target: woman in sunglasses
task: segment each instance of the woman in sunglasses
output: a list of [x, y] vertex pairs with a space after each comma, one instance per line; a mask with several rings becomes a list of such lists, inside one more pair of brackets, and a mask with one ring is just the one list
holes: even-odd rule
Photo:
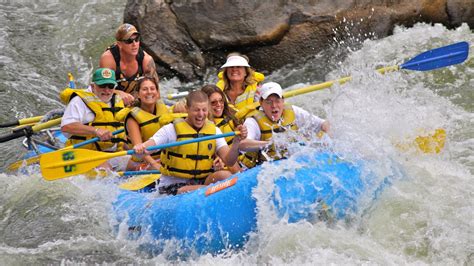
[[126, 23], [118, 28], [115, 35], [116, 43], [109, 47], [102, 55], [99, 62], [99, 66], [109, 68], [114, 70], [117, 78], [117, 91], [124, 101], [125, 105], [131, 105], [134, 100], [133, 92], [136, 90], [137, 82], [139, 78], [146, 74], [153, 76], [158, 80], [158, 76], [156, 72], [156, 66], [153, 58], [140, 47], [140, 34], [133, 25]]
[[[66, 89], [60, 93], [61, 100], [67, 105], [61, 123], [61, 130], [68, 139], [66, 143], [67, 146], [75, 144], [93, 138], [98, 137], [99, 141], [89, 144], [81, 148], [109, 152], [114, 152], [120, 150], [124, 141], [124, 134], [111, 135], [113, 131], [123, 128], [123, 123], [119, 122], [116, 115], [124, 106], [122, 99], [115, 92], [115, 88], [117, 84], [114, 71], [107, 68], [100, 68], [94, 72], [91, 85], [88, 90], [76, 89]], [[130, 156], [117, 157], [106, 162], [101, 167], [106, 168], [110, 168], [116, 171], [123, 171], [127, 169]]]
[[[200, 89], [208, 96], [210, 105], [209, 119], [214, 122], [217, 127], [223, 132], [221, 133], [226, 133], [234, 131], [239, 122], [235, 115], [236, 111], [230, 107], [226, 99], [224, 92], [218, 87], [214, 85], [206, 85]], [[214, 162], [215, 170], [220, 170], [225, 166], [222, 161], [218, 156]], [[234, 166], [228, 167], [228, 170], [234, 173], [239, 172], [241, 169], [237, 162]], [[233, 140], [234, 136], [230, 136], [225, 139], [228, 145], [232, 145]]]

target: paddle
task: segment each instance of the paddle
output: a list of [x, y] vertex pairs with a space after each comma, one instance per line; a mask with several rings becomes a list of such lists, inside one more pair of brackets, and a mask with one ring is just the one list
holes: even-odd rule
[[[54, 180], [87, 172], [91, 169], [96, 167], [103, 163], [107, 160], [115, 157], [135, 154], [134, 150], [123, 151], [112, 153], [108, 153], [82, 149], [72, 149], [74, 150], [62, 151], [58, 151], [47, 153], [40, 157], [40, 164], [43, 177], [47, 180]], [[158, 150], [192, 143], [231, 136], [238, 134], [238, 132], [228, 132], [228, 133], [203, 137], [199, 138], [176, 142], [153, 146], [147, 148], [148, 151], [153, 150]]]
[[424, 153], [440, 153], [444, 147], [446, 137], [446, 133], [444, 129], [438, 128], [431, 134], [424, 136], [419, 136], [414, 139], [410, 141], [408, 140], [404, 142], [399, 142], [393, 143], [397, 148], [402, 151], [407, 151], [415, 147], [420, 151]]
[[143, 175], [153, 174], [155, 175], [160, 174], [160, 171], [158, 170], [141, 170], [139, 171], [131, 171], [117, 172], [119, 176], [126, 176]]
[[[14, 171], [18, 169], [25, 164], [26, 165], [30, 165], [35, 163], [39, 163], [41, 155], [36, 155], [38, 156], [31, 157], [25, 160], [18, 161], [8, 166], [8, 170], [10, 171]], [[59, 149], [59, 151], [61, 151], [73, 149], [77, 148], [96, 142], [100, 140], [99, 136], [94, 138], [90, 139], [83, 142], [79, 143]], [[115, 135], [124, 132], [124, 128], [112, 132], [112, 135]]]
[[[385, 74], [386, 72], [397, 71], [401, 69], [406, 69], [420, 71], [426, 71], [444, 67], [461, 63], [467, 59], [469, 50], [469, 45], [466, 41], [457, 43], [426, 51], [418, 55], [401, 65], [385, 67], [376, 70], [382, 74]], [[302, 88], [284, 92], [284, 97], [286, 98], [306, 93], [331, 87], [336, 83], [343, 84], [352, 79], [352, 77], [345, 77], [340, 79], [326, 82]], [[167, 98], [171, 100], [185, 97], [189, 92], [181, 92], [174, 94], [168, 94]], [[258, 102], [251, 106], [254, 109], [258, 107]]]
[[35, 116], [37, 117], [33, 117], [16, 120], [17, 121], [8, 122], [0, 124], [0, 128], [4, 128], [7, 127], [25, 125], [39, 122], [43, 116]]
[[16, 130], [11, 133], [0, 136], [0, 143], [4, 142], [21, 137], [25, 136], [29, 136], [37, 132], [50, 127], [60, 124], [61, 120], [61, 118], [57, 118], [52, 120], [32, 126], [27, 126]]
[[[120, 176], [137, 176], [128, 179], [123, 183], [119, 185], [119, 188], [126, 190], [130, 190], [134, 191], [137, 190], [142, 189], [151, 184], [160, 178], [160, 171], [156, 170], [143, 170], [139, 171], [132, 171], [116, 172]], [[110, 174], [110, 171], [103, 169], [98, 170], [92, 169], [84, 174], [90, 179], [94, 179], [98, 177], [105, 177]]]
[[[426, 71], [444, 67], [461, 63], [468, 57], [469, 45], [467, 42], [461, 42], [430, 50], [422, 53], [409, 60], [401, 65], [385, 67], [376, 70], [382, 74], [393, 71], [397, 71], [401, 69], [406, 69], [420, 71]], [[329, 81], [323, 83], [283, 92], [283, 97], [287, 98], [310, 92], [332, 87], [336, 83], [343, 84], [351, 80], [353, 78], [349, 76], [335, 80]], [[259, 102], [256, 102], [238, 111], [235, 116], [239, 119], [242, 119], [249, 112], [260, 106]]]
[[[115, 172], [120, 176], [132, 176], [137, 175], [160, 174], [160, 170], [142, 170], [138, 171], [123, 171]], [[91, 179], [95, 179], [97, 177], [105, 177], [112, 173], [109, 169], [91, 169], [91, 170], [85, 173], [85, 175]]]
[[155, 182], [159, 179], [161, 175], [159, 174], [148, 174], [150, 175], [140, 176], [134, 177], [119, 185], [120, 190], [121, 189], [134, 191], [142, 189]]

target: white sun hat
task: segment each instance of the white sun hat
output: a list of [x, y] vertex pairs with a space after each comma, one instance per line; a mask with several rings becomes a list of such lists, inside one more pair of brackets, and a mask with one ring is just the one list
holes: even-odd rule
[[283, 92], [282, 88], [278, 83], [274, 82], [270, 82], [263, 84], [258, 90], [258, 94], [259, 94], [261, 98], [266, 99], [272, 94], [277, 94], [281, 99], [283, 96]]
[[232, 56], [228, 57], [226, 63], [220, 68], [233, 67], [237, 66], [246, 67], [250, 67], [247, 60], [244, 57], [236, 55], [234, 56]]

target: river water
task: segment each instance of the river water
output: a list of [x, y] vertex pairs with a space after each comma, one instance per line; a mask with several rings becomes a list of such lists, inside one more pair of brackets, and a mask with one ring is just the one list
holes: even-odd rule
[[[212, 264], [366, 264], [370, 265], [401, 264], [473, 265], [474, 255], [474, 178], [474, 60], [470, 59], [461, 64], [429, 72], [401, 71], [381, 76], [372, 71], [378, 67], [400, 64], [424, 51], [461, 41], [474, 42], [474, 33], [465, 25], [451, 31], [440, 25], [419, 24], [412, 28], [397, 27], [392, 37], [358, 42], [359, 36], [353, 36], [346, 42], [336, 40], [332, 50], [310, 56], [296, 65], [278, 70], [266, 79], [283, 83], [284, 87], [295, 88], [351, 75], [353, 82], [287, 100], [330, 120], [332, 125], [334, 149], [341, 154], [370, 162], [371, 169], [381, 177], [392, 174], [394, 164], [399, 174], [375, 201], [364, 205], [354, 222], [350, 224], [301, 223], [287, 224], [271, 216], [259, 203], [258, 237], [251, 239], [246, 250], [219, 256], [195, 256], [186, 261], [170, 261], [166, 255], [151, 256], [138, 248], [139, 244], [113, 232], [114, 219], [110, 213], [111, 205], [119, 190], [105, 181], [90, 181], [81, 176], [49, 182], [43, 180], [36, 165], [21, 173], [6, 173], [6, 166], [20, 158], [20, 139], [0, 144], [0, 260], [3, 265], [31, 264], [123, 263], [155, 264], [175, 263]], [[57, 95], [66, 84], [68, 71], [74, 74], [80, 87], [86, 85], [100, 54], [113, 40], [113, 33], [122, 20], [125, 1], [49, 1], [34, 0], [30, 1], [0, 1], [0, 63], [1, 123], [41, 114], [62, 106]], [[447, 133], [446, 145], [440, 154], [422, 154], [413, 149], [401, 151], [394, 143], [432, 132], [437, 128], [444, 128]], [[172, 79], [161, 81], [162, 94], [176, 92], [180, 87], [191, 86]], [[264, 189], [257, 189], [254, 194], [258, 201], [265, 197]], [[209, 82], [215, 82], [214, 72], [210, 69]], [[333, 54], [347, 54], [342, 57]]]

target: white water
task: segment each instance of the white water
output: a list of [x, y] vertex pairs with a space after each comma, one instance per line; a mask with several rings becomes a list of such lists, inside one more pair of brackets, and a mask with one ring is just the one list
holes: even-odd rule
[[[380, 40], [366, 41], [341, 62], [330, 62], [336, 66], [322, 81], [315, 77], [323, 75], [325, 67], [316, 54], [296, 68], [280, 70], [266, 79], [294, 88], [351, 75], [355, 80], [343, 85], [287, 100], [331, 121], [334, 149], [349, 159], [364, 159], [380, 179], [395, 172], [400, 171], [375, 202], [367, 201], [354, 221], [349, 224], [300, 223], [288, 224], [278, 219], [265, 204], [272, 187], [261, 185], [255, 192], [259, 208], [258, 233], [250, 240], [247, 250], [215, 257], [208, 255], [177, 263], [230, 265], [249, 264], [393, 264], [472, 265], [474, 257], [473, 195], [474, 149], [473, 107], [474, 61], [470, 59], [462, 64], [430, 72], [400, 71], [381, 76], [372, 71], [377, 67], [399, 64], [424, 51], [460, 41], [474, 42], [474, 34], [465, 26], [451, 31], [441, 26], [420, 24], [411, 29], [397, 28], [394, 35]], [[0, 173], [0, 263], [5, 264], [42, 264], [113, 263], [162, 264], [170, 262], [165, 254], [152, 257], [140, 251], [137, 242], [127, 240], [123, 234], [115, 235], [112, 229], [114, 220], [109, 211], [117, 190], [110, 179], [105, 181], [92, 181], [79, 177], [49, 182], [42, 180], [38, 168], [30, 168], [27, 174]], [[50, 4], [47, 12], [38, 7], [23, 6], [18, 12], [3, 6], [2, 11], [8, 19], [2, 31], [2, 52], [0, 62], [5, 71], [2, 75], [2, 115], [12, 118], [20, 118], [43, 113], [59, 104], [57, 93], [63, 85], [68, 71], [73, 71], [81, 84], [86, 84], [92, 68], [107, 42], [97, 43], [101, 36], [112, 35], [113, 30], [120, 22], [120, 18], [112, 19], [104, 3], [79, 3], [73, 7], [76, 14], [63, 21], [58, 13], [65, 6]], [[447, 132], [447, 143], [441, 154], [421, 154], [413, 150], [402, 152], [392, 143], [413, 137], [443, 127]], [[39, 54], [20, 48], [41, 37], [42, 27], [57, 29], [69, 26], [71, 33], [55, 30], [63, 38], [53, 37], [54, 50], [41, 45]], [[17, 159], [19, 143], [12, 141], [1, 145], [3, 167]], [[162, 82], [163, 93], [173, 92], [183, 84], [173, 80]], [[263, 185], [282, 169], [270, 169], [259, 177]], [[27, 16], [23, 21], [14, 17], [15, 13], [41, 19], [42, 26]], [[26, 23], [34, 24], [32, 34], [26, 34]], [[77, 41], [59, 41], [73, 35]], [[48, 99], [47, 104], [29, 99]], [[303, 75], [309, 82], [297, 83]], [[113, 13], [120, 16], [121, 11], [118, 7]], [[52, 64], [37, 64], [47, 61]]]

